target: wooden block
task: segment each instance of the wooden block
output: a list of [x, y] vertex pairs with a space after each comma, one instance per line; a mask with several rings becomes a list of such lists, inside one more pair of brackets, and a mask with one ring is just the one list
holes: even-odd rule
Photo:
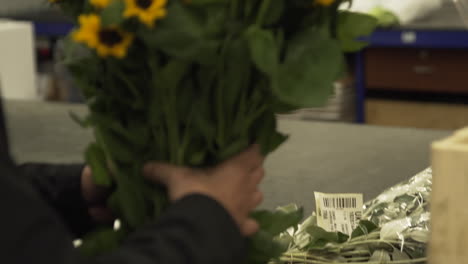
[[431, 211], [432, 221], [431, 225], [432, 231], [429, 252], [430, 264], [446, 264], [451, 263], [464, 264], [468, 264], [468, 198], [467, 194], [468, 190], [468, 128], [458, 132], [453, 136], [447, 139], [434, 143], [432, 147], [433, 189], [431, 205]]
[[434, 129], [453, 130], [462, 128], [468, 125], [468, 105], [451, 104], [441, 103], [414, 102], [390, 100], [372, 99], [366, 100], [366, 120], [368, 124], [384, 126], [410, 127], [417, 128]]

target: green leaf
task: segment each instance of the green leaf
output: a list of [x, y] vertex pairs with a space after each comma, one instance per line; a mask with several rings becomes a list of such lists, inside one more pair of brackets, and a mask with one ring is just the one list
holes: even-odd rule
[[74, 17], [75, 18], [77, 17], [85, 11], [85, 3], [84, 5], [83, 1], [59, 1], [55, 3], [58, 5], [59, 5], [63, 12], [64, 13], [68, 16]]
[[90, 124], [89, 116], [85, 118], [81, 118], [79, 115], [72, 111], [69, 111], [69, 115], [72, 120], [83, 128], [87, 128], [91, 125]]
[[214, 123], [213, 123], [208, 114], [204, 111], [196, 111], [194, 114], [194, 125], [197, 130], [203, 135], [206, 140], [206, 141], [213, 140], [216, 134], [216, 127]]
[[188, 60], [195, 60], [203, 64], [214, 64], [217, 59], [216, 53], [220, 45], [219, 41], [212, 39], [208, 39], [205, 34], [205, 30], [202, 19], [192, 12], [186, 7], [177, 1], [172, 3], [168, 8], [168, 16], [160, 22], [157, 28], [153, 30], [145, 28], [139, 32], [139, 36], [145, 41], [148, 46], [158, 48], [167, 54], [173, 57]]
[[229, 1], [227, 0], [191, 0], [190, 3], [190, 5], [204, 5], [217, 4], [221, 4], [226, 3]]
[[121, 206], [119, 202], [119, 197], [117, 192], [115, 190], [109, 197], [106, 204], [113, 214], [118, 215], [122, 215], [122, 211]]
[[271, 108], [275, 113], [276, 114], [285, 114], [290, 113], [294, 111], [299, 110], [300, 107], [290, 104], [279, 101], [277, 98], [273, 98], [275, 99], [271, 101]]
[[108, 171], [106, 164], [106, 157], [104, 151], [95, 143], [90, 144], [85, 153], [85, 156], [87, 163], [91, 168], [93, 181], [96, 185], [106, 187], [110, 187], [112, 184], [112, 179]]
[[107, 155], [109, 155], [119, 161], [125, 163], [131, 163], [135, 161], [135, 156], [130, 149], [130, 145], [123, 139], [111, 131], [103, 125], [98, 125], [95, 127], [95, 131], [97, 142], [103, 146], [105, 151]]
[[122, 0], [118, 0], [116, 1], [111, 1], [111, 3], [105, 8], [103, 10], [101, 14], [101, 22], [104, 27], [117, 25], [121, 23], [123, 20], [123, 12], [125, 8], [125, 4]]
[[132, 173], [132, 170], [124, 169], [120, 168], [120, 171], [113, 171], [113, 175], [117, 184], [117, 188], [115, 192], [117, 200], [113, 202], [118, 203], [121, 214], [121, 218], [128, 224], [130, 228], [135, 229], [142, 226], [145, 222], [148, 216], [147, 213], [147, 209], [144, 197], [142, 192], [140, 190], [143, 188], [135, 181], [142, 176]]
[[279, 52], [275, 38], [271, 30], [265, 30], [253, 25], [247, 30], [246, 35], [249, 45], [249, 47], [252, 58], [253, 61], [259, 70], [268, 75], [272, 76], [277, 74], [279, 57], [278, 56]]
[[172, 89], [176, 90], [183, 78], [189, 69], [191, 65], [191, 64], [186, 61], [174, 59], [175, 60], [169, 61], [161, 71], [160, 80], [159, 80], [164, 85], [160, 85], [165, 89]]
[[286, 104], [301, 107], [316, 107], [321, 106], [326, 103], [333, 91], [333, 84], [341, 71], [344, 59], [338, 42], [327, 35], [323, 29], [319, 30], [313, 27], [300, 32], [291, 42], [288, 47], [285, 61], [273, 83], [273, 91], [279, 101]]
[[362, 220], [359, 224], [357, 228], [352, 232], [351, 237], [352, 238], [360, 237], [361, 236], [366, 235], [372, 232], [378, 228], [379, 227], [372, 222], [366, 220]]
[[325, 231], [324, 229], [317, 226], [310, 226], [306, 228], [306, 232], [310, 235], [310, 242], [308, 246], [305, 248], [310, 249], [318, 249], [322, 248], [329, 243], [342, 243], [346, 242], [349, 238], [349, 236], [339, 232], [338, 233]]
[[277, 131], [277, 124], [276, 115], [272, 112], [265, 112], [259, 119], [255, 121], [255, 125], [253, 127], [256, 143], [258, 143], [261, 147], [262, 154], [267, 155], [275, 150], [288, 139], [288, 136], [282, 134]]
[[196, 167], [202, 165], [207, 153], [205, 152], [207, 151], [200, 151], [195, 153], [189, 157], [189, 164], [190, 166], [194, 166]]
[[203, 7], [202, 12], [204, 23], [203, 29], [204, 31], [204, 35], [209, 38], [216, 38], [224, 36], [226, 25], [227, 16], [226, 15], [226, 7], [225, 5], [228, 1], [224, 0], [221, 5], [212, 5], [209, 7]]
[[149, 32], [145, 31], [141, 32], [144, 39], [150, 44], [158, 46], [163, 49], [174, 50], [176, 49], [171, 47], [169, 46], [174, 45], [180, 48], [186, 49], [193, 45], [193, 41], [198, 41], [202, 39], [203, 35], [203, 28], [201, 19], [191, 12], [179, 2], [173, 2], [168, 8], [168, 16], [160, 22], [156, 30], [152, 34], [148, 35]]
[[269, 262], [270, 260], [279, 258], [287, 249], [288, 245], [280, 240], [275, 240], [275, 237], [286, 230], [291, 227], [296, 227], [300, 222], [303, 217], [303, 208], [298, 209], [297, 207], [287, 206], [288, 207], [278, 208], [275, 212], [266, 211], [266, 210], [254, 212], [251, 216], [259, 223], [261, 230], [251, 238], [250, 243], [249, 255], [247, 263], [258, 264], [264, 264]]
[[100, 71], [99, 67], [100, 63], [96, 57], [88, 57], [78, 58], [71, 54], [67, 55], [64, 62], [73, 77], [74, 82], [82, 91], [84, 96], [88, 99], [92, 98], [96, 94], [97, 82], [100, 76]]
[[400, 22], [400, 20], [398, 16], [393, 12], [380, 6], [378, 6], [369, 11], [369, 15], [371, 15], [377, 19], [379, 28], [380, 27], [386, 27], [399, 26]]
[[286, 0], [272, 0], [270, 4], [270, 6], [266, 16], [264, 22], [267, 25], [271, 25], [276, 23], [279, 21], [283, 14], [286, 6], [285, 1], [288, 1]]
[[118, 231], [115, 231], [111, 228], [104, 228], [106, 229], [101, 229], [93, 232], [87, 235], [83, 239], [83, 244], [79, 247], [79, 251], [84, 255], [89, 257], [93, 257], [112, 251], [118, 247], [120, 242], [127, 233], [122, 229]]
[[394, 261], [400, 261], [404, 262], [405, 261], [410, 262], [410, 258], [407, 253], [402, 252], [399, 250], [394, 250], [391, 254], [391, 260]]
[[378, 23], [377, 19], [371, 16], [363, 14], [344, 11], [339, 13], [338, 22], [338, 30], [337, 34], [341, 45], [342, 50], [346, 52], [355, 52], [360, 50], [369, 44], [358, 40], [359, 37], [367, 36], [371, 34], [376, 28]]
[[269, 154], [274, 151], [278, 148], [289, 139], [289, 136], [278, 132], [279, 131], [276, 131], [272, 132], [268, 140], [268, 143], [264, 145], [263, 153], [268, 154]]
[[[111, 95], [106, 95], [110, 97], [113, 95], [119, 99], [124, 98], [124, 103], [129, 104], [132, 108], [137, 109], [144, 109], [144, 99], [142, 93], [145, 89], [140, 88], [136, 86], [137, 80], [134, 76], [133, 78], [131, 71], [127, 68], [127, 69], [121, 67], [117, 62], [114, 61], [106, 64], [108, 72], [106, 74], [109, 78], [105, 84], [112, 88], [113, 94]], [[117, 87], [125, 93], [120, 94], [116, 93]], [[112, 82], [110, 81], [114, 82], [112, 87], [108, 84]], [[131, 69], [135, 70], [136, 66]]]
[[409, 205], [413, 203], [414, 201], [418, 199], [418, 198], [419, 197], [407, 194], [406, 194], [399, 196], [394, 199], [394, 203], [402, 204], [404, 203]]
[[349, 236], [343, 233], [339, 232], [337, 234], [337, 243], [341, 243], [339, 244], [347, 242], [349, 240]]
[[251, 217], [259, 223], [261, 230], [273, 236], [276, 236], [285, 231], [289, 228], [297, 226], [303, 218], [303, 208], [298, 209], [289, 211], [282, 210], [280, 209], [273, 212], [264, 210], [253, 212]]
[[62, 63], [67, 66], [71, 65], [78, 62], [83, 59], [88, 58], [91, 54], [90, 49], [80, 43], [75, 42], [72, 38], [70, 34], [64, 38], [62, 42], [63, 48], [63, 52], [59, 58], [60, 63]]
[[411, 259], [414, 259], [427, 257], [427, 255], [426, 246], [420, 246], [422, 247], [410, 248], [406, 248], [404, 252], [409, 255]]
[[219, 161], [224, 161], [245, 150], [249, 147], [249, 143], [250, 143], [248, 138], [241, 138], [241, 139], [234, 141], [218, 152], [218, 157]]
[[108, 114], [99, 113], [98, 112], [94, 112], [89, 115], [90, 122], [91, 122], [95, 125], [99, 125], [103, 127], [107, 130], [113, 132], [116, 136], [126, 140], [130, 142], [133, 142], [134, 137], [137, 136], [142, 136], [140, 135], [132, 135], [128, 129], [124, 128], [120, 122], [115, 118]]
[[[224, 112], [226, 113], [225, 117], [227, 123], [232, 123], [237, 115], [239, 110], [240, 98], [245, 90], [248, 89], [250, 80], [252, 75], [252, 68], [253, 66], [249, 58], [249, 52], [247, 42], [242, 38], [240, 39], [234, 39], [229, 42], [226, 47], [226, 52], [224, 62], [224, 75], [220, 77], [222, 84], [216, 89], [222, 89], [222, 96]], [[236, 127], [231, 131], [235, 132], [242, 131], [245, 127]]]
[[261, 230], [250, 239], [249, 248], [248, 259], [247, 263], [252, 264], [261, 264], [270, 263], [268, 262], [273, 259], [277, 259], [288, 249], [284, 244], [274, 241], [274, 236], [262, 230]]
[[390, 253], [384, 250], [376, 250], [372, 255], [369, 260], [369, 262], [375, 263], [386, 264], [390, 264], [391, 262], [391, 260]]

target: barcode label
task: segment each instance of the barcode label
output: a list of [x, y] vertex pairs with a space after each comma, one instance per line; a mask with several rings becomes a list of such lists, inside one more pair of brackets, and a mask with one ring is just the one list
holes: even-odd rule
[[325, 194], [316, 192], [315, 194], [317, 211], [317, 222], [319, 226], [330, 232], [341, 232], [350, 235], [354, 229], [358, 226], [362, 217], [363, 203], [363, 194]]
[[343, 208], [357, 208], [357, 199], [354, 197], [340, 197], [334, 198], [324, 197], [323, 200], [323, 206], [326, 208], [345, 209]]

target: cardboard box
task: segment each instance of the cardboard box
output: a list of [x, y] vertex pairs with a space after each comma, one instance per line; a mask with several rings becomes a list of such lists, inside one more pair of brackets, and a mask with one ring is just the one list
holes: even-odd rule
[[436, 129], [448, 129], [450, 130], [462, 128], [468, 125], [468, 105], [440, 103], [416, 102], [391, 100], [373, 99], [368, 99], [366, 102], [366, 123], [374, 125], [392, 126], [403, 127], [421, 128]]

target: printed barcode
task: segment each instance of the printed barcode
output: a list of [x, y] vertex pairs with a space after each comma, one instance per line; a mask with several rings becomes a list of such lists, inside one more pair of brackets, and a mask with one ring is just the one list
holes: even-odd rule
[[353, 197], [332, 198], [330, 198], [324, 197], [323, 199], [323, 203], [324, 207], [329, 208], [341, 209], [348, 208], [357, 208], [357, 199]]

